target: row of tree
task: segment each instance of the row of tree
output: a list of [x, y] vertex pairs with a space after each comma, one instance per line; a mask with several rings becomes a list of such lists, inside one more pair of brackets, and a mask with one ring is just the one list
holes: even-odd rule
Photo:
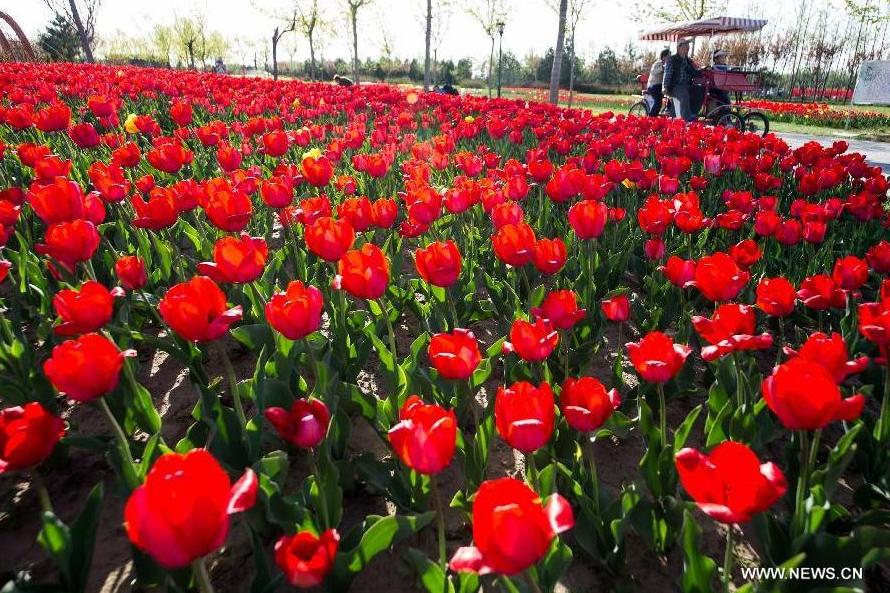
[[[368, 8], [377, 2], [383, 10], [383, 0], [251, 0], [253, 9], [267, 17], [270, 29], [267, 39], [226, 38], [209, 28], [203, 13], [177, 16], [140, 36], [119, 33], [101, 40], [104, 59], [205, 69], [218, 57], [235, 57], [236, 62], [267, 70], [276, 78], [281, 70], [312, 79], [328, 79], [333, 73], [348, 74], [357, 80], [406, 78], [429, 87], [435, 82], [448, 83], [483, 80], [491, 95], [499, 84], [539, 84], [549, 82], [551, 100], [556, 100], [558, 87], [568, 88], [570, 99], [575, 86], [628, 84], [655, 59], [652, 53], [640, 54], [631, 42], [620, 54], [607, 47], [586, 63], [575, 54], [580, 26], [598, 0], [542, 0], [558, 18], [553, 47], [543, 56], [525, 55], [521, 60], [509, 52], [502, 54], [498, 45], [521, 0], [413, 0], [425, 38], [422, 61], [398, 59], [393, 53], [393, 41], [384, 23], [379, 23], [383, 41], [374, 60], [362, 55], [360, 32], [371, 14]], [[719, 38], [720, 46], [730, 53], [730, 63], [769, 71], [769, 80], [789, 93], [801, 87], [809, 99], [822, 100], [831, 89], [851, 88], [862, 60], [890, 58], [890, 3], [886, 0], [796, 0], [793, 17], [770, 25], [762, 32]], [[96, 47], [95, 22], [101, 0], [43, 0], [57, 14], [39, 41], [39, 46], [52, 59], [92, 59]], [[447, 33], [450, 16], [459, 11], [471, 16], [489, 43], [488, 59], [439, 62], [438, 51]], [[634, 14], [641, 24], [690, 20], [725, 13], [727, 0], [638, 0]], [[328, 42], [343, 31], [350, 38], [351, 61], [322, 59]], [[696, 46], [698, 61], [707, 63], [714, 44], [705, 41]], [[308, 45], [309, 60], [297, 63], [297, 50]], [[750, 0], [756, 15], [758, 0]]]

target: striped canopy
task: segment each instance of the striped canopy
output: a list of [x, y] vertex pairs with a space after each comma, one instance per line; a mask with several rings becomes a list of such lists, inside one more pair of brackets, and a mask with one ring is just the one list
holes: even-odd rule
[[639, 39], [647, 41], [674, 41], [686, 37], [742, 32], [750, 32], [760, 30], [767, 24], [767, 20], [720, 16], [682, 23], [667, 25], [657, 29], [642, 33]]

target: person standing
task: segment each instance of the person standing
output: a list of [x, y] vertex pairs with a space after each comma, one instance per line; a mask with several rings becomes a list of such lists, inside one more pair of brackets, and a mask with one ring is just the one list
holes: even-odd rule
[[649, 109], [648, 114], [651, 117], [658, 116], [661, 110], [663, 100], [662, 87], [665, 65], [671, 54], [669, 49], [665, 48], [661, 52], [658, 60], [653, 63], [650, 69], [646, 92], [652, 98], [653, 102]]
[[665, 65], [662, 89], [664, 95], [672, 100], [676, 117], [681, 118], [688, 122], [695, 119], [695, 114], [692, 108], [692, 82], [699, 72], [689, 57], [690, 39], [681, 39], [677, 45], [677, 53], [671, 56]]

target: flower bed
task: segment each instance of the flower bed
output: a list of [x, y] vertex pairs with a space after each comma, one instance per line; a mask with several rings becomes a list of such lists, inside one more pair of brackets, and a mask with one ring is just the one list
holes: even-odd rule
[[0, 518], [7, 591], [94, 591], [124, 577], [140, 590], [271, 591], [320, 586], [327, 590], [528, 591], [622, 589], [712, 591], [752, 581], [751, 566], [822, 570], [817, 580], [759, 579], [759, 587], [887, 587], [879, 560], [887, 555], [890, 460], [890, 302], [887, 179], [841, 142], [790, 149], [781, 140], [668, 119], [565, 111], [546, 104], [422, 93], [385, 86], [342, 87], [123, 67], [3, 64], [0, 121], [0, 398], [0, 473], [11, 512]]
[[747, 100], [742, 102], [742, 106], [768, 112], [771, 118], [777, 121], [784, 121], [803, 124], [848, 129], [879, 128], [890, 126], [890, 114], [884, 112], [849, 109], [837, 107], [822, 103], [795, 103], [764, 100]]

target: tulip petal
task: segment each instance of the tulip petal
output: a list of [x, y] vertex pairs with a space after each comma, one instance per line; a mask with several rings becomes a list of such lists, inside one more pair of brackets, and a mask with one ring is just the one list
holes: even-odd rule
[[258, 480], [255, 472], [248, 467], [243, 475], [231, 488], [227, 511], [228, 514], [233, 514], [245, 511], [253, 507], [256, 501], [258, 486]]
[[492, 572], [491, 567], [487, 565], [479, 548], [472, 546], [458, 547], [449, 564], [450, 569], [457, 572], [470, 572], [482, 575], [487, 574]]
[[856, 394], [848, 398], [841, 400], [837, 410], [836, 416], [836, 420], [851, 421], [855, 420], [861, 416], [865, 402], [865, 397], [861, 394]]
[[574, 525], [574, 515], [570, 504], [565, 498], [558, 494], [553, 494], [544, 502], [544, 509], [550, 526], [554, 534], [558, 534], [571, 529]]

